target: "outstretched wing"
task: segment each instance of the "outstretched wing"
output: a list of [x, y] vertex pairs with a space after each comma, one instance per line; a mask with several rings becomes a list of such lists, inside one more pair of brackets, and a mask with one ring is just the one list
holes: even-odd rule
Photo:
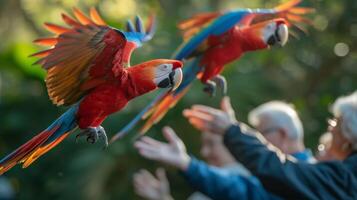
[[254, 14], [247, 16], [243, 21], [243, 25], [249, 25], [269, 20], [278, 18], [282, 18], [286, 20], [288, 26], [294, 26], [303, 31], [306, 32], [305, 28], [300, 24], [307, 24], [311, 25], [313, 23], [308, 18], [304, 17], [304, 15], [312, 13], [315, 11], [313, 8], [305, 7], [298, 7], [302, 0], [292, 0], [273, 8], [274, 12], [268, 13], [260, 13], [259, 11]]
[[36, 53], [31, 56], [41, 57], [36, 63], [42, 65], [43, 68], [47, 70], [46, 83], [49, 96], [55, 105], [70, 105], [76, 102], [90, 90], [112, 78], [119, 75], [125, 65], [129, 60], [131, 52], [142, 42], [147, 40], [145, 39], [146, 32], [137, 33], [136, 29], [127, 32], [123, 32], [108, 26], [105, 23], [100, 17], [94, 8], [91, 9], [89, 18], [79, 10], [75, 8], [74, 13], [76, 20], [63, 13], [62, 18], [69, 27], [64, 27], [48, 23], [44, 23], [47, 29], [56, 34], [54, 38], [44, 38], [35, 40], [35, 43], [52, 47], [50, 49]]
[[297, 7], [297, 5], [301, 3], [301, 0], [291, 0], [272, 9], [241, 9], [225, 12], [211, 12], [198, 14], [187, 20], [182, 21], [178, 26], [183, 32], [184, 43], [179, 47], [175, 54], [174, 58], [180, 60], [190, 58], [191, 54], [197, 51], [201, 51], [208, 47], [205, 46], [206, 39], [210, 36], [215, 36], [223, 34], [235, 26], [247, 26], [251, 24], [275, 18], [283, 18], [300, 29], [305, 30], [297, 23], [311, 23], [308, 19], [301, 16], [312, 12], [314, 11], [314, 9], [302, 7]]
[[[178, 49], [174, 55], [174, 59], [180, 60], [187, 59], [194, 52], [201, 47], [208, 37], [214, 35], [220, 35], [224, 33], [233, 27], [241, 20], [247, 15], [251, 13], [251, 10], [247, 9], [242, 9], [237, 11], [224, 13], [225, 14], [215, 13], [208, 13], [201, 16], [201, 17], [196, 15], [192, 20], [187, 20], [182, 24], [178, 26], [184, 27], [184, 35], [186, 35], [186, 40]], [[193, 27], [197, 25], [197, 28]]]

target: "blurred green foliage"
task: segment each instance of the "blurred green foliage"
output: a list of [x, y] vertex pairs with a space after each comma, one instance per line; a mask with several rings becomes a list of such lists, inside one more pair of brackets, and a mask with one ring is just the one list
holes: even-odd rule
[[[43, 21], [60, 22], [60, 12], [69, 11], [74, 6], [87, 10], [91, 6], [96, 6], [111, 26], [122, 27], [126, 19], [139, 14], [145, 18], [152, 12], [158, 15], [159, 27], [155, 38], [142, 48], [134, 52], [132, 64], [155, 58], [169, 58], [181, 41], [176, 23], [198, 12], [230, 9], [244, 7], [272, 7], [282, 2], [277, 0], [242, 0], [238, 1], [228, 0], [93, 0], [1, 0], [0, 5], [0, 154], [5, 155], [45, 128], [48, 124], [62, 113], [66, 108], [56, 108], [48, 99], [43, 79], [45, 72], [38, 66], [30, 66], [35, 60], [27, 56], [39, 49], [30, 42], [41, 36], [49, 35], [42, 27]], [[227, 66], [223, 74], [227, 77], [229, 84], [228, 92], [231, 97], [239, 119], [245, 121], [248, 111], [264, 102], [277, 99], [291, 102], [296, 106], [303, 121], [306, 135], [305, 140], [308, 147], [315, 149], [318, 137], [326, 130], [325, 118], [329, 117], [328, 107], [336, 97], [351, 92], [357, 88], [356, 48], [357, 44], [357, 1], [353, 0], [338, 1], [332, 0], [305, 1], [302, 5], [316, 8], [317, 12], [311, 16], [314, 26], [309, 28], [309, 35], [300, 34], [299, 40], [292, 38], [284, 49], [279, 48], [247, 54], [238, 61]], [[130, 136], [114, 144], [104, 151], [100, 144], [90, 145], [82, 141], [76, 144], [72, 135], [55, 149], [24, 170], [17, 166], [6, 174], [15, 188], [18, 199], [137, 199], [133, 192], [131, 174], [141, 168], [155, 169], [158, 164], [142, 159], [132, 148], [134, 132]], [[166, 124], [172, 126], [184, 140], [190, 152], [198, 156], [200, 141], [199, 134], [182, 118], [181, 111], [193, 104], [198, 103], [219, 106], [220, 97], [209, 98], [201, 92], [203, 86], [197, 82], [188, 94], [166, 117], [147, 134], [162, 139], [160, 128]], [[136, 99], [123, 111], [108, 118], [104, 124], [110, 136], [119, 130], [155, 96], [154, 93]], [[173, 170], [168, 170], [173, 194], [176, 199], [185, 199], [192, 191]]]

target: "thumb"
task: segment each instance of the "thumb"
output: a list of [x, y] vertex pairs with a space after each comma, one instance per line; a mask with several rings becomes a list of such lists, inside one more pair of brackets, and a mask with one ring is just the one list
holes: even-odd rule
[[176, 134], [172, 128], [168, 126], [165, 126], [163, 129], [163, 134], [166, 140], [171, 144], [178, 145], [178, 144], [181, 140], [180, 139]]
[[162, 168], [158, 168], [156, 171], [156, 175], [157, 177], [160, 181], [161, 182], [167, 184], [168, 182], [168, 181], [165, 170]]

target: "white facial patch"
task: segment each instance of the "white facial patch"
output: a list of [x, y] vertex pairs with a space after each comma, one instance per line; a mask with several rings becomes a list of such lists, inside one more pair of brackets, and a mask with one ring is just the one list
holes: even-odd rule
[[168, 78], [170, 73], [173, 71], [173, 64], [162, 64], [157, 67], [156, 66], [155, 72], [155, 76], [154, 80], [155, 84], [159, 84], [160, 82], [166, 78]]
[[275, 34], [277, 24], [274, 22], [269, 23], [264, 29], [263, 32], [263, 38], [265, 43], [267, 44], [270, 37]]

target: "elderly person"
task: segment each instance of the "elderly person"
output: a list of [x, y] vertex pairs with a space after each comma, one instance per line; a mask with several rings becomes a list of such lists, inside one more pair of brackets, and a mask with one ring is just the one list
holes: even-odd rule
[[314, 162], [315, 161], [310, 150], [305, 149], [305, 146], [303, 142], [303, 135], [304, 135], [302, 123], [296, 111], [293, 106], [287, 103], [280, 101], [270, 101], [259, 106], [251, 111], [248, 116], [249, 123], [265, 137], [265, 139], [282, 151], [284, 154], [289, 154], [298, 159], [310, 162]]
[[[249, 171], [244, 168], [241, 164], [237, 163], [233, 156], [229, 153], [228, 149], [224, 145], [222, 136], [215, 134], [207, 132], [203, 132], [201, 135], [201, 140], [202, 142], [200, 152], [201, 156], [206, 160], [208, 164], [218, 167], [225, 170], [225, 171], [233, 174], [236, 173], [241, 175], [246, 176], [250, 175]], [[144, 169], [141, 170], [134, 175], [134, 184], [135, 192], [140, 196], [146, 199], [154, 200], [165, 199], [171, 199], [169, 183], [165, 174], [164, 170], [160, 168], [156, 170], [156, 177], [146, 170]], [[205, 200], [210, 199], [200, 192], [194, 192], [187, 200]]]
[[331, 161], [321, 162], [314, 164], [303, 162], [298, 162], [267, 143], [267, 141], [257, 132], [251, 129], [242, 123], [235, 121], [234, 112], [231, 108], [228, 99], [225, 99], [228, 109], [222, 111], [203, 106], [193, 106], [192, 109], [186, 111], [186, 116], [189, 120], [197, 129], [209, 131], [223, 135], [225, 144], [236, 159], [245, 165], [262, 183], [269, 192], [286, 199], [357, 199], [357, 102], [357, 91], [349, 96], [341, 97], [332, 105], [332, 112], [335, 118], [329, 121], [329, 130], [333, 135], [331, 146], [331, 151], [334, 156], [342, 161]]
[[[163, 135], [169, 143], [163, 143], [155, 140], [149, 137], [145, 136], [135, 143], [135, 146], [141, 155], [149, 159], [159, 161], [179, 169], [183, 175], [193, 188], [203, 193], [213, 199], [217, 199], [228, 200], [232, 199], [249, 200], [280, 200], [280, 198], [267, 192], [256, 177], [252, 176], [246, 176], [231, 172], [207, 165], [201, 161], [189, 156], [186, 151], [186, 148], [180, 139], [171, 128], [165, 127], [163, 130]], [[165, 195], [164, 198], [148, 198], [154, 200], [162, 199], [167, 200], [172, 198]], [[139, 189], [145, 189], [144, 185]], [[147, 185], [150, 182], [146, 182]]]
[[[189, 165], [186, 161], [187, 154], [184, 148], [177, 148], [174, 144], [183, 144], [179, 138], [177, 136], [170, 138], [166, 138], [171, 141], [168, 145], [155, 141], [149, 138], [143, 138], [141, 142], [137, 142], [136, 145], [142, 155], [150, 159], [159, 160], [167, 164], [170, 164], [182, 170], [184, 176], [191, 186], [200, 191], [215, 199], [280, 199], [272, 194], [267, 193], [261, 184], [254, 176], [248, 177], [243, 177], [239, 175], [229, 174], [208, 166], [194, 158], [189, 158]], [[253, 110], [249, 115], [249, 119], [257, 128], [263, 132], [267, 140], [274, 144], [284, 152], [290, 154], [299, 160], [308, 162], [313, 160], [310, 151], [306, 151], [303, 142], [303, 131], [302, 124], [296, 112], [290, 104], [278, 101], [271, 101], [260, 106]], [[144, 181], [140, 181], [147, 177], [147, 172], [143, 171], [135, 177], [136, 181], [147, 182], [148, 178]], [[222, 110], [233, 110], [228, 107], [227, 101], [223, 101]], [[151, 187], [142, 183], [139, 191], [150, 188]], [[219, 158], [213, 154], [207, 158], [213, 164], [217, 164], [209, 158]], [[166, 148], [177, 149], [174, 151], [162, 150]], [[175, 158], [175, 163], [170, 162], [170, 158]], [[201, 153], [210, 152], [202, 148]], [[172, 130], [168, 129], [171, 133], [171, 135], [175, 135]], [[232, 118], [234, 118], [234, 113], [231, 112]], [[150, 149], [156, 149], [152, 152]], [[166, 135], [171, 136], [167, 132]], [[212, 108], [206, 108], [209, 110]]]

